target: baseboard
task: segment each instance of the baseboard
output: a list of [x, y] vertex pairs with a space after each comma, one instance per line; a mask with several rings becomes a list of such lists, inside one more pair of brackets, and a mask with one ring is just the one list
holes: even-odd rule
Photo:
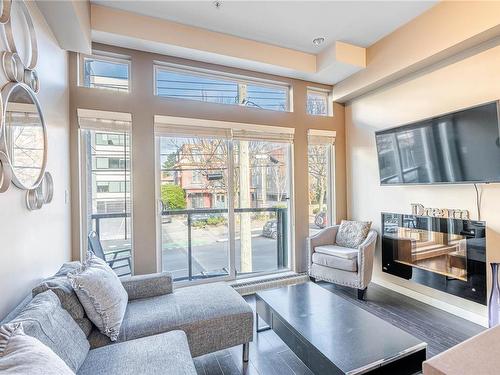
[[482, 326], [488, 327], [488, 319], [484, 316], [459, 307], [455, 305], [434, 298], [391, 282], [377, 278], [371, 282], [379, 285], [409, 297], [452, 314]]

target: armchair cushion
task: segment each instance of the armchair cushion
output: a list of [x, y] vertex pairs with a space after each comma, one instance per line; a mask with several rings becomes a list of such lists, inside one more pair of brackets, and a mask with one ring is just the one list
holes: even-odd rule
[[333, 245], [322, 245], [324, 246], [319, 246], [314, 249], [315, 252], [338, 257], [346, 259], [356, 259], [358, 255], [358, 250], [356, 249], [349, 248]]
[[172, 293], [173, 289], [172, 282], [172, 276], [168, 273], [165, 272], [159, 273], [133, 276], [121, 279], [121, 281], [128, 295], [128, 299], [132, 300], [144, 298], [154, 297], [167, 294]]
[[351, 258], [352, 259], [337, 256], [333, 255], [329, 255], [322, 253], [318, 252], [314, 252], [312, 256], [312, 262], [319, 265], [341, 270], [352, 272], [357, 272], [357, 257]]
[[336, 244], [343, 247], [353, 248], [357, 248], [366, 238], [369, 232], [371, 226], [371, 222], [353, 221], [342, 220], [341, 224], [338, 231], [336, 238]]

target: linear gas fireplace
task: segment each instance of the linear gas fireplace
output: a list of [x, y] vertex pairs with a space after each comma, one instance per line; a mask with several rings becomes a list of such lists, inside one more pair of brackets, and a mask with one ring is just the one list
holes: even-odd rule
[[466, 220], [388, 213], [382, 213], [382, 263], [383, 271], [463, 298], [486, 305], [486, 237], [485, 222]]

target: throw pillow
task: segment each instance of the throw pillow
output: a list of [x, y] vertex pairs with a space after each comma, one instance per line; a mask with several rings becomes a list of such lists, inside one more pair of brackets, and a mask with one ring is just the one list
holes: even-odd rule
[[89, 319], [96, 325], [100, 332], [106, 335], [113, 341], [117, 340], [127, 305], [128, 301], [128, 295], [120, 280], [113, 270], [107, 265], [105, 261], [90, 253], [79, 270], [68, 273], [68, 277]]
[[65, 375], [71, 375], [75, 373], [48, 347], [35, 338], [25, 334], [21, 323], [9, 324], [0, 327], [0, 372], [3, 374], [13, 374], [17, 375], [28, 374]]
[[34, 297], [10, 323], [22, 323], [24, 333], [37, 339], [47, 346], [63, 360], [70, 369], [77, 372], [87, 356], [89, 349], [89, 342], [84, 334], [66, 310], [62, 308], [59, 298], [53, 292], [49, 290]]
[[357, 248], [366, 238], [369, 232], [371, 226], [371, 222], [356, 221], [352, 221], [342, 220], [341, 224], [338, 230], [336, 237], [336, 244], [343, 247], [353, 248]]
[[70, 282], [67, 277], [67, 273], [73, 271], [78, 270], [81, 266], [81, 262], [69, 262], [64, 264], [55, 275], [44, 280], [32, 290], [32, 297], [51, 289], [57, 296], [60, 299], [62, 307], [68, 312], [88, 338], [92, 328], [92, 324], [85, 314], [85, 311], [72, 287]]

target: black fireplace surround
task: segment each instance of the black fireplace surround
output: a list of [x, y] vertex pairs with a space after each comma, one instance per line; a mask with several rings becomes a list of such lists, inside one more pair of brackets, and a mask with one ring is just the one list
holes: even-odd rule
[[485, 305], [487, 304], [486, 291], [486, 237], [485, 222], [445, 218], [389, 213], [382, 213], [382, 267], [384, 272], [409, 280]]

